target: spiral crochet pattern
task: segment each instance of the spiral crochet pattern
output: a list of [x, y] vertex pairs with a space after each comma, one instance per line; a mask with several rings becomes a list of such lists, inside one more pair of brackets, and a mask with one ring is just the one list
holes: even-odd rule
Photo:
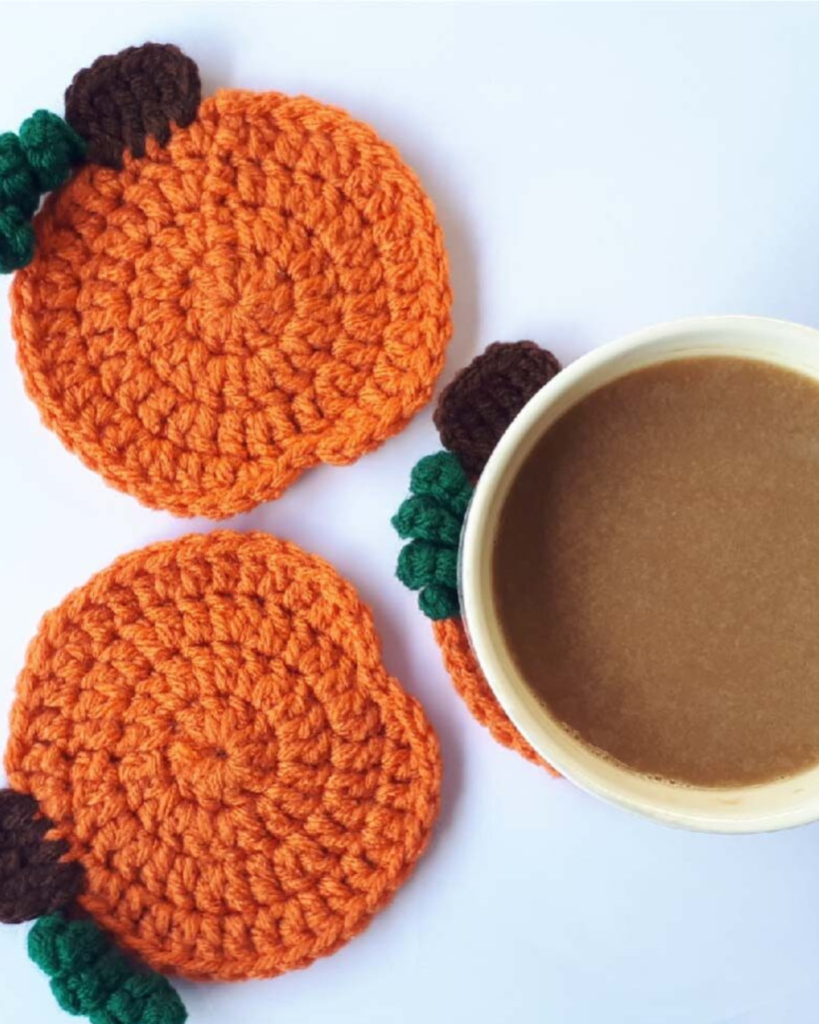
[[33, 796], [86, 874], [78, 905], [121, 944], [155, 969], [196, 978], [235, 979], [279, 974], [331, 953], [363, 929], [404, 880], [425, 846], [438, 809], [441, 770], [436, 739], [421, 709], [384, 670], [372, 618], [353, 590], [328, 564], [268, 535], [222, 532], [154, 545], [119, 559], [46, 615], [28, 653], [12, 715], [6, 767], [13, 789]]
[[166, 147], [155, 136], [144, 139], [145, 156], [124, 153], [122, 170], [88, 164], [48, 200], [34, 222], [37, 246], [33, 262], [16, 276], [12, 291], [13, 326], [26, 387], [46, 423], [91, 469], [146, 504], [186, 516], [227, 517], [279, 496], [303, 471], [318, 463], [349, 464], [399, 431], [430, 397], [451, 331], [451, 296], [443, 240], [431, 202], [394, 149], [346, 113], [306, 98], [226, 90], [203, 102], [188, 127], [175, 126]]

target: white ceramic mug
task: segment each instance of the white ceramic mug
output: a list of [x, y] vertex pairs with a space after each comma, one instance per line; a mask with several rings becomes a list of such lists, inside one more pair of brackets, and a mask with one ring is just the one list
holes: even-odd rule
[[704, 788], [673, 785], [642, 777], [593, 752], [557, 723], [524, 683], [505, 644], [495, 612], [492, 591], [492, 554], [499, 514], [516, 473], [539, 438], [567, 410], [592, 391], [632, 371], [666, 361], [711, 355], [754, 358], [796, 370], [819, 381], [819, 331], [794, 324], [762, 318], [728, 316], [687, 319], [646, 329], [595, 349], [567, 367], [529, 401], [503, 436], [480, 476], [465, 523], [461, 546], [460, 575], [462, 614], [476, 657], [493, 692], [516, 727], [540, 755], [583, 789], [611, 802], [669, 824], [695, 830], [732, 833], [777, 830], [819, 819], [819, 766], [783, 780], [737, 788]]

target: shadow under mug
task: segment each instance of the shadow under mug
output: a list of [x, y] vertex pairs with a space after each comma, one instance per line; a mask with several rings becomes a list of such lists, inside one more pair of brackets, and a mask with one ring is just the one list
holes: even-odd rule
[[460, 581], [462, 616], [477, 660], [493, 692], [516, 727], [540, 755], [581, 788], [612, 803], [670, 825], [693, 830], [729, 833], [772, 831], [819, 820], [819, 766], [787, 778], [744, 787], [716, 788], [676, 785], [642, 776], [603, 757], [575, 738], [548, 713], [523, 680], [505, 644], [493, 603], [492, 554], [501, 509], [517, 472], [537, 441], [562, 414], [591, 392], [635, 370], [665, 362], [693, 357], [726, 356], [761, 360], [797, 371], [819, 382], [819, 331], [795, 324], [757, 317], [726, 316], [693, 318], [652, 327], [621, 338], [588, 353], [562, 371], [530, 400], [502, 437], [479, 478], [467, 516], [461, 542]]

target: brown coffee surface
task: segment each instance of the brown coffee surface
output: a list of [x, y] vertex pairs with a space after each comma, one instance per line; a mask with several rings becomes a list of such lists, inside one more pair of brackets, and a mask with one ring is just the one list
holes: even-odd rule
[[584, 741], [635, 771], [682, 783], [711, 786], [753, 784], [789, 775], [819, 762], [819, 386], [801, 375], [757, 361], [706, 356], [673, 362], [632, 373], [588, 396], [551, 427], [529, 455], [511, 489], [502, 512], [493, 558], [494, 604], [511, 653], [528, 685], [556, 718]]

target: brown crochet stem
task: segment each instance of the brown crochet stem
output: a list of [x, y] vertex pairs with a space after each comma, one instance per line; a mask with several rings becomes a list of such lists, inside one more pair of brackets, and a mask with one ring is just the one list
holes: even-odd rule
[[66, 92], [65, 103], [65, 119], [88, 144], [87, 158], [89, 162], [121, 169], [125, 149], [138, 157], [144, 156], [146, 139], [151, 135], [163, 146], [170, 140], [172, 123], [184, 128], [195, 119], [201, 96], [201, 84], [197, 66], [176, 47], [168, 44], [147, 43], [139, 47], [131, 47], [113, 56], [101, 56], [90, 67], [79, 72]]
[[53, 825], [48, 819], [38, 816], [38, 805], [33, 797], [6, 789], [0, 791], [0, 921], [7, 923], [18, 923], [49, 914], [69, 904], [81, 890], [83, 879], [82, 867], [78, 862], [61, 863], [60, 858], [67, 850], [67, 843], [44, 839], [45, 834]]
[[474, 479], [478, 477], [502, 435], [529, 399], [560, 371], [560, 363], [553, 354], [529, 340], [512, 343], [494, 343], [460, 372], [441, 394], [433, 417], [443, 445], [458, 457], [466, 473]]

